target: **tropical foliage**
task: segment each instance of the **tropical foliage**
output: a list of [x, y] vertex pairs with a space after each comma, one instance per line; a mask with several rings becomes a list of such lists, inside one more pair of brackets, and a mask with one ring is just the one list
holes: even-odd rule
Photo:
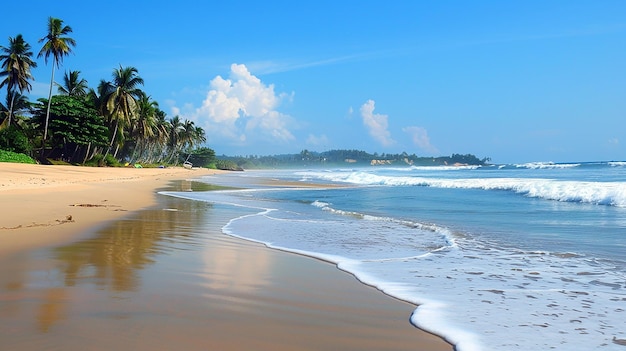
[[[241, 168], [252, 169], [250, 168], [299, 167], [325, 166], [332, 165], [339, 166], [348, 164], [356, 166], [373, 165], [395, 165], [406, 166], [410, 165], [419, 166], [472, 165], [484, 165], [489, 163], [490, 159], [486, 157], [481, 159], [471, 154], [453, 154], [450, 156], [428, 157], [422, 157], [404, 152], [399, 154], [380, 154], [376, 153], [372, 154], [359, 150], [333, 150], [322, 152], [316, 152], [307, 150], [303, 150], [298, 154], [287, 154], [268, 156], [238, 156], [234, 157], [222, 156], [218, 157], [224, 162], [227, 161]], [[217, 165], [222, 165], [225, 163], [220, 163]]]
[[83, 97], [87, 95], [88, 91], [88, 85], [86, 80], [79, 77], [81, 71], [70, 71], [65, 73], [63, 80], [63, 85], [56, 83], [57, 87], [58, 94], [71, 96], [78, 97]]
[[[59, 19], [51, 16], [48, 20], [47, 33], [39, 41], [42, 45], [37, 57], [51, 62], [51, 78], [48, 98], [30, 102], [25, 94], [30, 92], [34, 78], [30, 69], [37, 67], [30, 46], [20, 34], [10, 38], [7, 46], [0, 46], [0, 88], [7, 88], [4, 103], [0, 103], [0, 150], [25, 153], [42, 161], [55, 159], [78, 164], [114, 165], [130, 163], [159, 164], [177, 164], [195, 155], [193, 159], [203, 164], [214, 164], [215, 152], [205, 147], [194, 153], [194, 149], [202, 146], [206, 141], [205, 132], [192, 121], [184, 120], [177, 116], [169, 117], [159, 108], [159, 104], [142, 89], [144, 81], [136, 67], [121, 65], [113, 69], [110, 80], [101, 79], [95, 88], [91, 89], [79, 70], [66, 70], [61, 83], [53, 81], [55, 72], [63, 64], [63, 58], [71, 53], [77, 42], [71, 36], [72, 28]], [[56, 86], [57, 95], [53, 95], [53, 86]]]
[[26, 155], [21, 153], [17, 153], [9, 151], [1, 150], [0, 148], [0, 162], [22, 163], [33, 164], [36, 162], [30, 157]]
[[0, 130], [0, 150], [9, 151], [19, 153], [29, 153], [32, 148], [27, 137], [18, 127], [12, 125], [8, 127]]
[[52, 70], [46, 115], [43, 142], [45, 143], [47, 137], [50, 109], [50, 105], [52, 94], [52, 88], [54, 84], [54, 75], [55, 71], [61, 64], [65, 55], [66, 56], [72, 52], [72, 47], [76, 45], [75, 39], [65, 36], [72, 32], [72, 28], [69, 26], [63, 26], [63, 21], [57, 18], [49, 17], [48, 22], [48, 31], [47, 35], [39, 40], [40, 43], [45, 42], [38, 55], [38, 59], [43, 56], [47, 64], [50, 56], [53, 56]]
[[26, 43], [21, 34], [13, 38], [9, 37], [9, 47], [0, 46], [1, 55], [0, 60], [2, 61], [0, 75], [3, 79], [0, 83], [0, 88], [6, 86], [7, 90], [7, 100], [6, 113], [1, 126], [4, 127], [11, 125], [14, 112], [14, 106], [16, 99], [20, 99], [24, 91], [30, 91], [33, 85], [28, 81], [34, 79], [31, 73], [31, 68], [38, 66], [31, 58], [33, 54], [30, 50], [30, 45]]
[[[40, 99], [38, 104], [34, 105], [33, 112], [33, 120], [40, 125], [47, 116], [51, 117], [50, 128], [50, 144], [52, 149], [60, 151], [63, 159], [69, 162], [82, 163], [94, 156], [92, 152], [98, 147], [106, 146], [108, 132], [103, 119], [86, 99], [70, 96], [59, 95], [53, 96], [50, 105], [46, 99]], [[49, 111], [45, 106], [50, 106]]]

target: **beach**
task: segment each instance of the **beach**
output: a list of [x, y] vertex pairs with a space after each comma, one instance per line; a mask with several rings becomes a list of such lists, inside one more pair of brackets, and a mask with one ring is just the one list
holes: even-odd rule
[[0, 247], [0, 255], [19, 249], [55, 244], [74, 238], [92, 227], [123, 216], [130, 212], [151, 206], [156, 203], [155, 189], [166, 184], [167, 180], [192, 178], [218, 172], [205, 169], [165, 168], [105, 168], [62, 166], [50, 166], [4, 163], [0, 163], [0, 212], [2, 216], [0, 227], [3, 243]]
[[26, 350], [54, 349], [71, 350], [131, 349], [136, 350], [167, 350], [177, 348], [188, 350], [329, 350], [451, 350], [452, 346], [438, 337], [415, 328], [409, 322], [414, 305], [387, 296], [328, 263], [311, 258], [270, 249], [259, 244], [224, 235], [221, 229], [230, 219], [242, 215], [242, 209], [157, 195], [157, 190], [189, 191], [202, 185], [189, 180], [219, 173], [211, 170], [172, 168], [159, 169], [99, 168], [6, 164], [0, 165], [0, 237], [0, 337], [4, 348]]

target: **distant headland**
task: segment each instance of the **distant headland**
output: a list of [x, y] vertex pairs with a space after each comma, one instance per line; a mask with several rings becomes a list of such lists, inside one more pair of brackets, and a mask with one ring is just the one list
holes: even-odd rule
[[404, 152], [399, 154], [383, 153], [370, 153], [358, 150], [334, 150], [319, 152], [304, 150], [299, 153], [267, 156], [229, 156], [223, 155], [217, 157], [218, 168], [237, 170], [249, 169], [270, 168], [312, 167], [321, 166], [343, 166], [347, 165], [358, 166], [440, 166], [485, 165], [491, 160], [487, 157], [481, 159], [471, 154], [453, 154], [449, 156], [426, 157]]

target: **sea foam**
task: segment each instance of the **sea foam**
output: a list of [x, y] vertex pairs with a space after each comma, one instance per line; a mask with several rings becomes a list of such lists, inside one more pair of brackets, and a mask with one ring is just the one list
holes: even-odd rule
[[334, 182], [341, 182], [359, 185], [402, 186], [425, 186], [441, 188], [474, 189], [510, 191], [525, 196], [567, 202], [577, 202], [622, 207], [626, 207], [626, 182], [606, 182], [572, 181], [536, 178], [470, 178], [458, 179], [402, 176], [404, 177], [379, 175], [361, 171], [346, 173], [327, 173], [307, 172], [307, 176], [319, 178]]

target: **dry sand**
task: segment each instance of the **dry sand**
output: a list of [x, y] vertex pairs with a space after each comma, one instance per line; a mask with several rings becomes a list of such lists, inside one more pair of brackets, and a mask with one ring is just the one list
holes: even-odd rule
[[75, 350], [131, 349], [136, 350], [407, 350], [451, 351], [452, 347], [439, 338], [414, 328], [407, 321], [414, 306], [388, 297], [330, 265], [313, 259], [273, 250], [221, 234], [220, 229], [230, 217], [228, 211], [185, 200], [155, 196], [155, 191], [176, 179], [196, 178], [214, 172], [209, 170], [92, 168], [64, 166], [43, 166], [0, 163], [0, 338], [3, 348], [26, 350], [52, 349]]
[[129, 212], [145, 208], [155, 203], [155, 189], [166, 185], [168, 180], [194, 178], [218, 172], [204, 169], [166, 168], [103, 168], [64, 166], [34, 165], [7, 163], [0, 163], [0, 235], [2, 242], [0, 246], [0, 255], [16, 250], [62, 242], [71, 238], [95, 225], [123, 216]]

